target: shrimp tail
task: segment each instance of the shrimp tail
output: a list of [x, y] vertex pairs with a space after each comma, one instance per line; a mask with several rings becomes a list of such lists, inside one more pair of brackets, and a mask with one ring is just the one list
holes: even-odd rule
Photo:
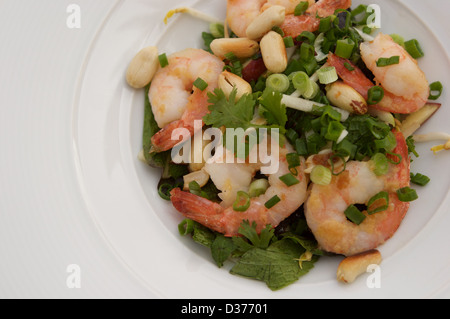
[[[182, 119], [178, 121], [175, 121], [169, 124], [154, 135], [151, 140], [152, 144], [151, 152], [160, 153], [171, 149], [180, 143], [184, 142], [194, 135], [194, 128], [189, 125], [185, 125], [185, 123]], [[178, 139], [173, 135], [178, 132], [175, 130], [183, 130], [187, 130], [190, 134], [184, 135], [178, 134]]]
[[220, 205], [209, 200], [191, 193], [185, 192], [178, 188], [171, 190], [171, 200], [174, 208], [186, 217], [195, 221], [209, 228], [219, 232], [224, 232], [224, 228], [221, 221], [223, 216], [224, 210]]

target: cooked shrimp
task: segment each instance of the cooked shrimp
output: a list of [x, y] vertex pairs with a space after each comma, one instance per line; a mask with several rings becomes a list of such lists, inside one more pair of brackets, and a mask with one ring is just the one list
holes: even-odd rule
[[[223, 192], [220, 196], [225, 200], [220, 204], [216, 203], [201, 197], [176, 189], [171, 192], [171, 199], [175, 208], [185, 216], [198, 222], [211, 229], [229, 236], [237, 236], [241, 223], [247, 219], [250, 223], [256, 222], [258, 233], [268, 225], [275, 227], [299, 208], [306, 201], [308, 180], [304, 173], [304, 161], [296, 168], [298, 175], [295, 177], [300, 183], [289, 187], [281, 181], [280, 177], [290, 173], [290, 169], [285, 155], [295, 152], [292, 147], [286, 143], [284, 147], [280, 149], [278, 170], [273, 174], [268, 175], [268, 181], [270, 185], [265, 194], [251, 199], [249, 208], [244, 212], [238, 212], [233, 209], [233, 203], [238, 191], [248, 192], [251, 181], [255, 174], [262, 166], [261, 164], [227, 164], [209, 163], [205, 168], [210, 174], [217, 187]], [[277, 204], [269, 209], [264, 205], [275, 196], [277, 196], [282, 200]]]
[[[197, 49], [188, 49], [171, 55], [168, 59], [169, 65], [159, 70], [156, 74], [151, 84], [149, 92], [149, 98], [156, 121], [158, 126], [163, 129], [153, 136], [152, 141], [153, 147], [152, 151], [159, 152], [165, 151], [171, 149], [181, 141], [172, 139], [172, 132], [178, 128], [187, 128], [192, 136], [194, 133], [194, 121], [202, 119], [208, 112], [208, 98], [207, 93], [213, 91], [218, 85], [218, 78], [223, 70], [224, 64], [220, 59], [203, 50]], [[199, 77], [208, 84], [208, 87], [203, 91], [192, 85]]]
[[320, 23], [320, 17], [324, 18], [334, 14], [337, 9], [347, 9], [351, 7], [352, 1], [350, 0], [321, 0], [312, 4], [310, 0], [310, 5], [308, 9], [305, 14], [296, 17], [293, 13], [286, 16], [285, 22], [281, 26], [281, 28], [285, 34], [285, 36], [291, 36], [294, 38], [298, 37], [301, 33], [305, 31], [314, 32], [318, 30]]
[[[423, 107], [427, 102], [430, 91], [428, 82], [424, 73], [419, 67], [417, 61], [410, 56], [403, 47], [394, 42], [389, 35], [379, 34], [373, 42], [361, 44], [361, 52], [362, 58], [368, 69], [372, 71], [375, 76], [375, 82], [382, 86], [385, 92], [384, 98], [376, 105], [371, 106], [377, 109], [393, 113], [406, 114], [412, 113]], [[372, 81], [368, 79], [360, 69], [355, 66], [349, 61], [336, 56], [330, 52], [328, 60], [328, 63], [336, 68], [340, 77], [349, 85], [359, 92], [364, 98], [368, 99], [368, 90], [375, 85]], [[395, 56], [399, 56], [400, 60], [399, 64], [383, 67], [377, 67], [377, 61], [381, 58], [389, 58]], [[345, 63], [350, 63], [355, 70], [350, 71], [345, 67]]]
[[[395, 192], [399, 189], [410, 185], [410, 162], [407, 145], [402, 133], [396, 131], [397, 146], [393, 152], [403, 157], [399, 165], [390, 164], [388, 175], [377, 177], [371, 168], [372, 162], [361, 162], [353, 161], [348, 163], [345, 171], [338, 176], [334, 176], [330, 185], [326, 186], [312, 185], [310, 195], [305, 205], [305, 214], [307, 221], [321, 248], [329, 252], [350, 256], [376, 248], [392, 237], [400, 225], [409, 208], [409, 203], [401, 202]], [[370, 199], [382, 191], [387, 191], [389, 195], [389, 208], [385, 211], [370, 215], [364, 212], [367, 217], [359, 226], [348, 220], [344, 213], [351, 204], [367, 204]]]
[[351, 0], [321, 0], [316, 3], [315, 0], [308, 0], [309, 4], [309, 8], [305, 14], [300, 16], [294, 16], [295, 9], [299, 2], [298, 0], [228, 0], [227, 13], [227, 22], [233, 32], [240, 37], [246, 37], [246, 31], [251, 22], [270, 6], [278, 5], [286, 8], [286, 19], [284, 23], [281, 27], [286, 36], [296, 37], [304, 31], [317, 31], [320, 21], [316, 16], [325, 17], [333, 14], [336, 9], [348, 9], [351, 5]]

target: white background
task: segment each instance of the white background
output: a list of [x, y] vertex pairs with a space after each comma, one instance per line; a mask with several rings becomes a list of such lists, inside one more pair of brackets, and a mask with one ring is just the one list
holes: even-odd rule
[[[70, 120], [77, 80], [87, 51], [95, 33], [112, 5], [113, 0], [0, 0], [0, 179], [0, 298], [156, 298], [117, 259], [97, 230], [85, 208], [73, 165], [73, 146], [70, 139]], [[448, 0], [430, 0], [426, 1], [404, 0], [412, 10], [419, 14], [429, 27], [441, 40], [447, 52], [450, 52], [448, 10], [443, 10], [442, 6], [448, 7]], [[79, 264], [82, 272], [81, 289], [68, 289], [66, 285], [66, 267], [71, 264]], [[81, 7], [81, 29], [69, 29], [66, 25], [66, 7], [74, 2]], [[450, 297], [450, 290], [442, 292], [441, 297]], [[175, 7], [179, 1], [169, 0]], [[156, 11], [159, 2], [154, 0]], [[447, 244], [442, 242], [444, 252]]]

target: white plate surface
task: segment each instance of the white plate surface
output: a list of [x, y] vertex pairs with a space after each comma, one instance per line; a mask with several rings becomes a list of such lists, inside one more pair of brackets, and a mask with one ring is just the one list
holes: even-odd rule
[[[218, 0], [181, 1], [119, 0], [103, 4], [104, 14], [99, 23], [89, 23], [91, 40], [82, 50], [86, 55], [70, 74], [75, 85], [66, 124], [58, 126], [64, 143], [73, 146], [69, 155], [74, 165], [65, 164], [63, 168], [76, 176], [77, 182], [67, 186], [67, 191], [80, 194], [80, 206], [90, 215], [93, 230], [104, 239], [103, 249], [110, 250], [127, 271], [136, 286], [143, 284], [151, 294], [132, 290], [137, 295], [170, 298], [356, 298], [424, 297], [448, 296], [448, 286], [450, 282], [450, 257], [445, 248], [450, 239], [449, 193], [450, 179], [449, 154], [445, 153], [435, 156], [429, 150], [432, 144], [423, 144], [418, 147], [421, 157], [413, 162], [412, 170], [426, 174], [433, 179], [429, 187], [418, 189], [420, 198], [412, 207], [395, 237], [379, 249], [385, 257], [382, 266], [382, 285], [380, 289], [368, 289], [364, 276], [351, 286], [338, 285], [334, 277], [340, 258], [323, 258], [312, 272], [288, 288], [274, 293], [262, 283], [233, 276], [228, 273], [228, 268], [218, 269], [212, 261], [208, 251], [190, 240], [179, 236], [177, 226], [182, 217], [170, 204], [159, 198], [156, 187], [160, 173], [136, 160], [141, 147], [144, 92], [129, 89], [123, 77], [130, 60], [142, 47], [156, 44], [162, 52], [172, 53], [188, 47], [202, 47], [201, 32], [207, 30], [208, 25], [186, 16], [175, 17], [167, 27], [161, 21], [168, 9], [183, 5], [193, 6], [220, 18], [224, 18], [225, 2]], [[408, 38], [417, 38], [425, 49], [426, 57], [419, 61], [430, 82], [440, 80], [446, 89], [450, 87], [450, 62], [445, 50], [449, 48], [447, 41], [448, 37], [441, 29], [450, 26], [441, 12], [442, 6], [450, 10], [449, 3], [436, 0], [430, 2], [431, 12], [420, 11], [424, 6], [418, 1], [380, 1], [361, 1], [367, 4], [378, 2], [382, 9], [382, 30], [388, 33], [399, 33]], [[426, 124], [420, 131], [448, 131], [449, 108], [442, 107], [438, 115]], [[50, 192], [47, 201], [40, 204], [49, 211], [61, 211], [67, 202], [62, 199], [55, 200]], [[34, 295], [51, 296], [55, 294], [44, 289], [46, 283], [29, 281], [21, 286], [36, 290]], [[15, 200], [5, 198], [3, 207], [17, 211], [21, 200], [17, 194]], [[58, 239], [63, 233], [42, 225], [43, 229]], [[42, 155], [38, 161], [43, 172], [51, 171]], [[446, 91], [439, 101], [445, 105], [449, 99]], [[33, 179], [33, 189], [40, 187], [37, 179]], [[45, 262], [53, 267], [54, 258]], [[55, 3], [47, 2], [48, 7], [54, 7]], [[2, 187], [6, 190], [10, 184], [4, 183]], [[13, 264], [4, 271], [14, 270]], [[46, 252], [45, 246], [36, 252]], [[79, 217], [69, 216], [70, 222]], [[16, 177], [5, 174], [12, 179]]]

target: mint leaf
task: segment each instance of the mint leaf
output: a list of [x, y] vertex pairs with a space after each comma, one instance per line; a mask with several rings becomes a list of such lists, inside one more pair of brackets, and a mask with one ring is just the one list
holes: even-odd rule
[[236, 248], [236, 247], [233, 242], [233, 240], [222, 235], [218, 235], [212, 244], [211, 249], [211, 253], [213, 258], [216, 263], [220, 268], [223, 267], [224, 262], [228, 259]]

